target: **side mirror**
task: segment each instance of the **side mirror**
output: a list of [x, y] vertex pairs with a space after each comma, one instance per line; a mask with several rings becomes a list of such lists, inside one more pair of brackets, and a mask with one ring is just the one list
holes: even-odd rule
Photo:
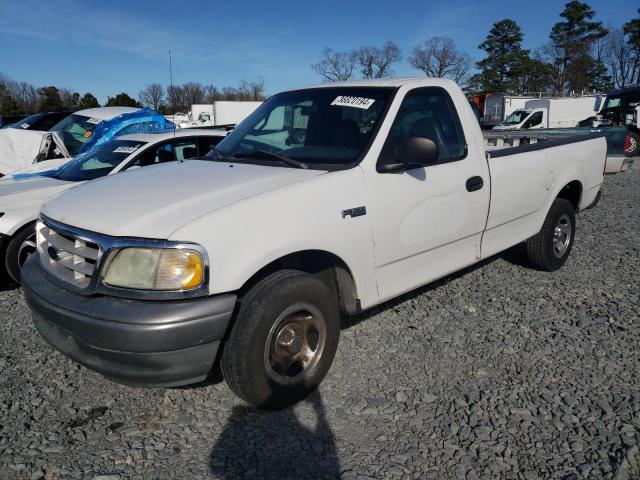
[[398, 154], [398, 162], [386, 163], [379, 166], [379, 171], [386, 173], [404, 171], [413, 168], [424, 167], [434, 165], [438, 159], [438, 145], [432, 139], [416, 136], [409, 136], [400, 147]]

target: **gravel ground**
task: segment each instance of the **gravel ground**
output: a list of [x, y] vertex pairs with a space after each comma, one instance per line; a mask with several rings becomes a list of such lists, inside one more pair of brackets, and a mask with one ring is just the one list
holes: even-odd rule
[[638, 288], [640, 222], [640, 168], [605, 179], [603, 199], [598, 208], [579, 215], [575, 248], [566, 266], [553, 274], [526, 269], [517, 249], [345, 322], [338, 353], [330, 373], [317, 393], [291, 410], [265, 413], [245, 406], [221, 383], [178, 389], [137, 389], [114, 384], [70, 361], [52, 349], [37, 335], [19, 289], [0, 291], [0, 478], [91, 478], [105, 480], [132, 478], [292, 478], [549, 479], [640, 479], [640, 306]]

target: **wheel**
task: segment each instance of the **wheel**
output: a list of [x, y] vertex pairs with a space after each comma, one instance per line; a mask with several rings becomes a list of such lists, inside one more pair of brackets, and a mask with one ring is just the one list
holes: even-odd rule
[[279, 409], [290, 405], [303, 398], [316, 388], [329, 370], [337, 348], [340, 330], [340, 314], [336, 295], [331, 288], [314, 276], [295, 270], [282, 270], [268, 276], [253, 286], [241, 300], [235, 321], [224, 347], [221, 359], [221, 370], [228, 385], [237, 395], [250, 404], [266, 409]]
[[625, 153], [628, 157], [633, 157], [640, 156], [640, 135], [636, 132], [630, 131], [627, 136], [624, 149]]
[[548, 271], [554, 271], [558, 269], [564, 264], [572, 249], [575, 233], [575, 213], [573, 205], [566, 199], [556, 198], [553, 203], [544, 222], [541, 230], [527, 241], [527, 252], [530, 263], [537, 268]]
[[6, 270], [11, 279], [20, 285], [20, 274], [22, 266], [31, 255], [36, 252], [36, 239], [35, 224], [30, 224], [18, 231], [8, 242], [6, 248], [4, 261]]

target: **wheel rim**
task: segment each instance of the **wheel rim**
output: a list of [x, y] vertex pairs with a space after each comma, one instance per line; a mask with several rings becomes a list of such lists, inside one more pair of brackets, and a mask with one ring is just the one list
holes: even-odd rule
[[324, 317], [318, 309], [308, 304], [297, 304], [286, 309], [276, 320], [270, 330], [265, 347], [264, 358], [266, 370], [271, 378], [281, 384], [296, 383], [317, 365], [322, 355], [326, 339], [326, 325]]
[[36, 239], [36, 234], [35, 232], [28, 237], [27, 237], [19, 247], [17, 256], [18, 262], [18, 266], [20, 270], [26, 261], [32, 254], [36, 252], [37, 248]]
[[625, 149], [625, 153], [630, 154], [636, 150], [637, 146], [637, 142], [635, 138], [631, 136], [629, 136], [629, 144], [628, 148]]
[[553, 243], [553, 247], [554, 255], [559, 258], [563, 257], [567, 250], [571, 241], [572, 227], [571, 220], [567, 214], [563, 214], [559, 219], [554, 230]]

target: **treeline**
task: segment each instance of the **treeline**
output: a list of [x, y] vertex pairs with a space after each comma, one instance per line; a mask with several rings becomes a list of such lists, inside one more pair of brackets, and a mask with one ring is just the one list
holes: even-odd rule
[[[586, 3], [574, 0], [567, 3], [560, 15], [561, 19], [553, 26], [547, 43], [532, 51], [521, 46], [525, 34], [513, 19], [503, 19], [493, 25], [485, 40], [479, 46], [486, 56], [475, 64], [476, 73], [472, 73], [471, 56], [457, 49], [453, 39], [445, 37], [433, 37], [414, 47], [407, 59], [408, 63], [428, 77], [449, 78], [461, 84], [468, 93], [499, 92], [514, 94], [537, 93], [552, 95], [564, 95], [588, 92], [605, 92], [614, 87], [622, 87], [640, 82], [640, 18], [631, 19], [621, 26], [605, 26], [602, 22], [594, 21], [595, 11]], [[330, 81], [342, 81], [357, 77], [359, 73], [362, 78], [381, 78], [393, 75], [393, 66], [402, 60], [401, 50], [392, 42], [388, 42], [381, 47], [362, 47], [356, 50], [340, 52], [326, 47], [323, 51], [321, 60], [310, 67], [324, 79]]]
[[181, 85], [170, 86], [165, 89], [161, 84], [157, 83], [150, 84], [140, 91], [138, 96], [142, 104], [166, 114], [180, 112], [187, 112], [193, 104], [210, 104], [216, 101], [223, 100], [246, 101], [261, 101], [265, 99], [264, 88], [264, 82], [261, 77], [257, 82], [248, 82], [243, 79], [237, 87], [227, 87], [219, 88], [211, 84], [203, 85], [197, 82], [188, 82]]
[[[189, 82], [181, 85], [165, 88], [160, 84], [152, 83], [140, 92], [137, 100], [124, 92], [108, 97], [105, 106], [151, 107], [165, 114], [189, 110], [192, 104], [203, 103], [212, 103], [217, 100], [265, 100], [263, 79], [256, 82], [241, 81], [237, 87], [227, 87], [219, 88], [212, 85], [204, 85], [194, 82]], [[0, 72], [0, 115], [29, 115], [37, 112], [58, 111], [74, 111], [101, 106], [96, 97], [88, 92], [82, 95], [67, 88], [48, 86], [38, 88], [27, 82], [15, 80]]]

